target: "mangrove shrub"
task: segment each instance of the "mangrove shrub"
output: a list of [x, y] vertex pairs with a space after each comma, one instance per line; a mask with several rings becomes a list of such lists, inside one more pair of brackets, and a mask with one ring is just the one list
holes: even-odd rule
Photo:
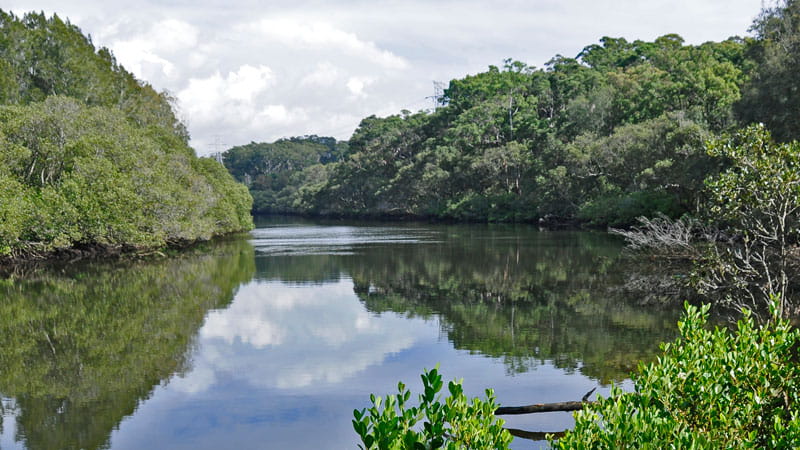
[[435, 368], [421, 375], [424, 393], [419, 395], [419, 406], [407, 405], [411, 393], [402, 382], [398, 383], [398, 394], [388, 395], [384, 398], [371, 395], [372, 408], [354, 411], [353, 425], [363, 444], [362, 449], [433, 449], [437, 448], [456, 449], [460, 448], [481, 449], [507, 449], [512, 437], [502, 426], [504, 422], [494, 416], [496, 406], [492, 390], [486, 390], [486, 400], [475, 398], [470, 402], [465, 396], [461, 382], [452, 381], [448, 384], [449, 396], [442, 402], [439, 393], [443, 385], [439, 371]]
[[800, 333], [780, 317], [774, 301], [772, 322], [759, 327], [747, 312], [734, 332], [718, 328], [712, 330], [707, 328], [708, 306], [700, 308], [687, 305], [685, 317], [679, 324], [681, 336], [676, 342], [663, 345], [664, 354], [655, 362], [641, 367], [633, 377], [635, 388], [631, 393], [614, 387], [609, 398], [602, 398], [575, 414], [576, 426], [556, 443], [559, 448], [783, 448], [798, 448], [800, 444], [800, 389], [800, 367], [797, 363], [797, 352], [800, 341]]
[[21, 17], [0, 10], [0, 257], [40, 254], [73, 247], [149, 248], [210, 238], [214, 235], [252, 228], [249, 212], [252, 200], [246, 188], [236, 183], [218, 162], [198, 158], [189, 146], [187, 130], [173, 112], [173, 99], [166, 93], [160, 93], [122, 68], [107, 48], [96, 49], [90, 39], [75, 26], [57, 16], [31, 13]]

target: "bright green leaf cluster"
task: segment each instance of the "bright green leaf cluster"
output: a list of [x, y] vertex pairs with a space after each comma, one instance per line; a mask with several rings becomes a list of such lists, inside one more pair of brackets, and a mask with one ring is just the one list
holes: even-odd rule
[[799, 448], [800, 443], [800, 367], [797, 363], [797, 350], [800, 343], [800, 332], [778, 317], [767, 325], [757, 326], [748, 313], [739, 323], [735, 332], [717, 328], [711, 330], [707, 328], [708, 305], [698, 309], [687, 305], [685, 318], [678, 324], [682, 336], [676, 343], [663, 345], [664, 355], [652, 364], [642, 367], [634, 377], [635, 392], [624, 392], [615, 387], [609, 398], [604, 398], [576, 414], [576, 427], [557, 442], [558, 447], [566, 449], [578, 448]]
[[513, 438], [502, 426], [503, 421], [494, 417], [496, 407], [493, 390], [486, 390], [486, 400], [475, 398], [470, 402], [464, 394], [461, 382], [451, 381], [448, 385], [449, 395], [442, 404], [439, 393], [444, 385], [441, 376], [435, 368], [421, 375], [424, 393], [419, 395], [419, 406], [408, 406], [411, 393], [402, 382], [398, 383], [398, 393], [384, 397], [369, 396], [373, 405], [370, 409], [354, 410], [353, 426], [363, 442], [362, 449], [433, 449], [437, 448], [454, 449], [464, 448], [477, 449], [506, 449]]

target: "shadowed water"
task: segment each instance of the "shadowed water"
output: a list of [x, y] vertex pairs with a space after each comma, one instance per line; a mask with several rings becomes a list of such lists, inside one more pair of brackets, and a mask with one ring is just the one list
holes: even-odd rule
[[[674, 338], [677, 312], [640, 307], [621, 293], [620, 241], [603, 233], [542, 231], [526, 226], [330, 223], [275, 219], [263, 222], [247, 237], [214, 243], [177, 257], [148, 262], [96, 263], [40, 270], [23, 278], [0, 281], [0, 395], [2, 399], [0, 449], [279, 448], [354, 449], [358, 439], [351, 427], [352, 409], [367, 407], [370, 393], [392, 393], [400, 379], [418, 391], [420, 372], [439, 363], [445, 379], [462, 378], [468, 395], [482, 395], [484, 388], [493, 387], [500, 403], [507, 405], [576, 400], [593, 387], [606, 394], [610, 382], [623, 383], [639, 361], [654, 357], [659, 342]], [[573, 425], [568, 412], [508, 418], [509, 427], [535, 431], [559, 431]], [[532, 442], [516, 439], [513, 448], [531, 448]]]

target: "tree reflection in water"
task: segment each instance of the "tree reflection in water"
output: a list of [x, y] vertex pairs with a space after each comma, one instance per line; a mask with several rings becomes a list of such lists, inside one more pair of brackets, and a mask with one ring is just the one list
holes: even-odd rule
[[189, 371], [192, 342], [209, 309], [225, 307], [232, 299], [236, 287], [251, 278], [254, 270], [253, 248], [245, 240], [233, 240], [212, 244], [179, 257], [147, 262], [101, 263], [38, 271], [32, 279], [0, 282], [0, 394], [15, 399], [16, 439], [30, 449], [91, 449], [107, 447], [111, 431], [161, 384], [172, 376]]
[[[502, 225], [438, 226], [439, 234], [424, 234], [432, 227], [422, 226], [416, 231], [427, 238], [412, 244], [355, 244], [347, 254], [304, 254], [302, 250], [257, 260], [257, 278], [323, 283], [344, 276], [352, 277], [357, 294], [368, 310], [377, 313], [391, 311], [411, 317], [439, 317], [442, 331], [456, 348], [503, 359], [509, 373], [527, 372], [547, 360], [568, 372], [577, 371], [604, 384], [626, 379], [638, 362], [655, 356], [659, 343], [675, 338], [679, 308], [643, 307], [626, 293], [624, 286], [630, 267], [625, 267], [620, 252], [621, 240], [605, 233], [560, 231], [542, 232], [531, 227]], [[414, 236], [414, 228], [398, 228]]]
[[[15, 439], [28, 449], [65, 448], [107, 448], [114, 429], [160, 386], [179, 375], [184, 382], [193, 366], [209, 362], [208, 355], [197, 351], [203, 338], [220, 346], [226, 342], [211, 325], [255, 308], [271, 321], [305, 320], [309, 323], [282, 324], [300, 331], [339, 317], [386, 316], [375, 330], [390, 328], [395, 333], [378, 336], [387, 343], [412, 330], [401, 317], [430, 319], [453, 348], [504, 363], [506, 375], [512, 376], [551, 364], [566, 373], [579, 373], [602, 384], [624, 380], [639, 361], [653, 357], [659, 342], [673, 339], [678, 311], [640, 307], [620, 289], [625, 275], [619, 255], [622, 242], [603, 233], [571, 232], [541, 232], [527, 226], [338, 225], [333, 227], [285, 225], [255, 231], [251, 242], [241, 239], [218, 243], [174, 258], [144, 262], [98, 263], [39, 271], [22, 279], [0, 280], [0, 390], [6, 421], [13, 420]], [[348, 362], [329, 348], [299, 348], [295, 344], [255, 346], [230, 338], [270, 365], [270, 371], [259, 371], [251, 365], [253, 377], [269, 378], [283, 369], [275, 358], [295, 354], [311, 365], [315, 354]], [[290, 311], [274, 303], [282, 290], [291, 289], [293, 295], [323, 295], [327, 300], [304, 302], [305, 307]], [[353, 368], [380, 365], [390, 352], [376, 350], [380, 354]], [[229, 365], [246, 372], [247, 358], [231, 353]], [[330, 298], [333, 282], [350, 290], [338, 300]], [[238, 303], [250, 298], [257, 303], [228, 308], [238, 289]], [[275, 388], [276, 379], [264, 379], [262, 385]], [[362, 374], [341, 372], [352, 382]], [[374, 348], [378, 338], [371, 335], [366, 342]], [[198, 332], [206, 319], [206, 338]], [[345, 323], [330, 323], [331, 328], [352, 326]], [[354, 406], [348, 403], [343, 421]]]

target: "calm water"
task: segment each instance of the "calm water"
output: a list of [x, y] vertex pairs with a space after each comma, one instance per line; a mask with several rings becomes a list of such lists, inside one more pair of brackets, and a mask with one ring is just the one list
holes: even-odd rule
[[[576, 400], [593, 387], [605, 394], [611, 382], [628, 385], [627, 375], [640, 360], [653, 357], [659, 342], [675, 337], [676, 312], [637, 307], [619, 291], [625, 265], [619, 259], [620, 241], [602, 233], [538, 231], [532, 227], [321, 223], [275, 220], [263, 222], [249, 237], [220, 242], [177, 257], [157, 261], [81, 265], [14, 274], [13, 280], [0, 281], [0, 449], [220, 449], [339, 449], [354, 448], [358, 440], [351, 426], [352, 409], [368, 407], [370, 393], [393, 393], [400, 379], [418, 393], [420, 371], [438, 364], [446, 379], [463, 378], [466, 391], [475, 397], [491, 386], [503, 405]], [[573, 425], [569, 412], [507, 417], [508, 427], [532, 431], [560, 431]], [[544, 444], [516, 438], [513, 448], [533, 448]]]

